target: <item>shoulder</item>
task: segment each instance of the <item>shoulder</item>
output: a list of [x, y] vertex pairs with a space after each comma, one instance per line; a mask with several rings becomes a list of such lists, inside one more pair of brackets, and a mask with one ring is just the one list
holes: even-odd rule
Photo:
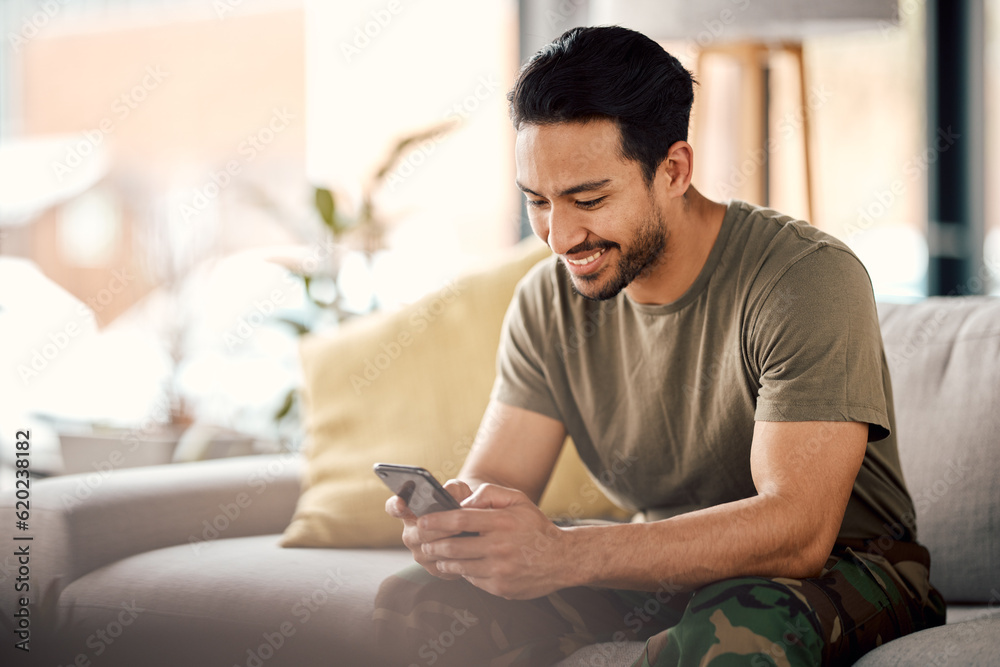
[[735, 202], [739, 214], [733, 231], [738, 238], [734, 245], [742, 250], [740, 261], [746, 281], [746, 294], [751, 306], [768, 297], [777, 289], [819, 297], [832, 291], [856, 290], [870, 295], [871, 283], [864, 265], [844, 242], [804, 221], [767, 208], [759, 207], [742, 202]]
[[833, 331], [843, 330], [849, 322], [870, 321], [877, 327], [877, 317], [871, 281], [863, 264], [844, 242], [800, 219], [769, 209], [735, 201], [729, 205], [734, 209], [727, 253], [731, 271], [741, 303], [741, 320], [745, 339], [761, 342], [794, 330], [805, 333], [821, 328]]

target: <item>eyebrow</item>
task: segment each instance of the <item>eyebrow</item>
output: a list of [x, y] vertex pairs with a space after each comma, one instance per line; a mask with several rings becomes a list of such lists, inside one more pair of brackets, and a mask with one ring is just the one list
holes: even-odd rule
[[[611, 179], [601, 179], [582, 183], [565, 189], [559, 192], [557, 196], [562, 197], [574, 195], [583, 192], [587, 192], [600, 189], [611, 183]], [[523, 192], [539, 197], [544, 196], [526, 187], [518, 181], [515, 181], [516, 186]]]

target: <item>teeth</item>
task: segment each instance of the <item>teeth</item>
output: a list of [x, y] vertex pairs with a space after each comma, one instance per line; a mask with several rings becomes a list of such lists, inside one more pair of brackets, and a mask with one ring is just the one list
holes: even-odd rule
[[567, 259], [571, 264], [581, 266], [586, 265], [597, 259], [605, 251], [602, 249], [590, 256], [581, 260], [575, 260], [567, 258]]

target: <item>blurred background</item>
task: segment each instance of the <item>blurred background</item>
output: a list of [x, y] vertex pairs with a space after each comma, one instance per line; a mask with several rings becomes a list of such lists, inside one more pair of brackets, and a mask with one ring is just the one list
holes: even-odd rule
[[748, 199], [808, 220], [849, 243], [867, 265], [879, 300], [916, 300], [931, 294], [1000, 293], [1000, 0], [821, 2], [718, 0], [702, 3], [589, 0], [356, 0], [3, 0], [0, 7], [0, 455], [9, 466], [15, 429], [32, 428], [33, 468], [40, 474], [101, 471], [133, 465], [300, 448], [298, 338], [309, 332], [330, 331], [371, 310], [399, 308], [498, 256], [527, 233], [517, 190], [505, 96], [522, 59], [574, 25], [618, 23], [643, 30], [680, 58], [700, 81], [692, 123], [697, 186], [710, 197]]

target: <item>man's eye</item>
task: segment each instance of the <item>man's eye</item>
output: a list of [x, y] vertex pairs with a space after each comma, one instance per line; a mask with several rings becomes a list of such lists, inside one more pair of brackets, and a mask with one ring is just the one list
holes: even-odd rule
[[538, 200], [526, 199], [526, 204], [528, 207], [532, 207], [536, 208], [544, 206], [547, 202], [544, 200]]
[[607, 197], [601, 197], [593, 200], [583, 201], [576, 201], [577, 206], [585, 209], [589, 209], [597, 207]]

